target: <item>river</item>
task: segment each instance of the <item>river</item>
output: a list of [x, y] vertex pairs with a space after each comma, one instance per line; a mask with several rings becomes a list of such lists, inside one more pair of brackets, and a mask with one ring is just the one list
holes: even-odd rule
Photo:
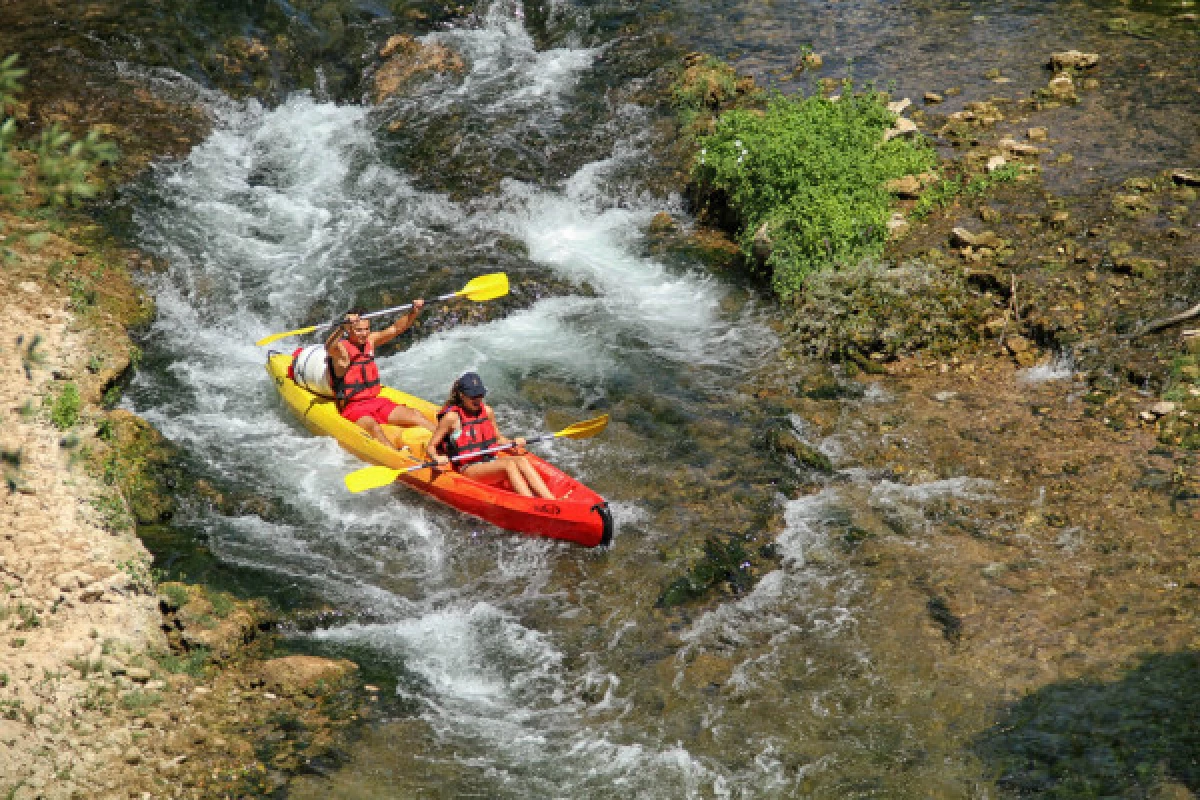
[[[282, 514], [230, 517], [196, 504], [179, 520], [224, 562], [299, 588], [336, 610], [322, 625], [292, 631], [294, 647], [351, 656], [369, 665], [389, 694], [384, 716], [367, 728], [345, 759], [293, 782], [293, 797], [986, 797], [993, 785], [966, 740], [989, 720], [991, 701], [937, 668], [917, 621], [895, 611], [829, 541], [856, 514], [897, 508], [919, 521], [928, 502], [987, 497], [991, 478], [983, 473], [902, 486], [854, 464], [854, 406], [888, 401], [878, 389], [845, 403], [848, 420], [836, 436], [818, 436], [804, 421], [756, 399], [746, 387], [763, 375], [786, 371], [771, 326], [771, 304], [683, 253], [654, 251], [645, 234], [654, 215], [665, 210], [687, 223], [680, 198], [660, 191], [661, 110], [637, 102], [639, 88], [667, 59], [692, 46], [740, 58], [739, 67], [786, 88], [800, 45], [816, 44], [832, 65], [911, 93], [963, 84], [961, 102], [987, 96], [991, 61], [1025, 83], [1037, 83], [1041, 62], [1088, 9], [1056, 14], [1035, 3], [676, 4], [546, 4], [531, 24], [522, 5], [498, 1], [424, 36], [463, 55], [467, 70], [375, 108], [313, 91], [295, 91], [276, 103], [232, 99], [175, 73], [154, 71], [155, 79], [206, 105], [214, 131], [182, 161], [161, 164], [127, 193], [137, 243], [169, 265], [147, 279], [159, 311], [127, 401], [211, 475], [278, 500]], [[479, 273], [506, 270], [518, 290], [499, 311], [469, 319], [465, 308], [429, 310], [431, 321], [381, 356], [384, 382], [436, 401], [463, 369], [479, 371], [506, 433], [532, 434], [607, 411], [614, 422], [601, 438], [549, 443], [542, 453], [608, 497], [618, 529], [612, 548], [595, 551], [504, 533], [397, 487], [351, 497], [341, 478], [359, 465], [331, 441], [314, 438], [289, 416], [266, 376], [256, 339], [361, 305], [370, 307], [453, 291]], [[755, 553], [752, 579], [717, 602], [666, 610], [655, 603], [710, 539], [739, 542]], [[1060, 181], [1115, 180], [1146, 165], [1081, 123], [1083, 160]], [[764, 449], [756, 432], [780, 423], [833, 459], [835, 475], [823, 478]], [[1172, 135], [1169, 104], [1128, 105], [1159, 144], [1147, 160], [1195, 153], [1196, 139]], [[1098, 19], [1079, 36], [1082, 50], [1104, 38]]]

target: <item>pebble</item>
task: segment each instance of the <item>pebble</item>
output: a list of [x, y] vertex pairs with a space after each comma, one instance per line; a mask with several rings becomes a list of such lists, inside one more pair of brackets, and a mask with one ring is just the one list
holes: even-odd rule
[[935, 400], [940, 403], [945, 403], [957, 397], [959, 393], [952, 391], [940, 391], [933, 396]]
[[1177, 403], [1167, 401], [1163, 401], [1154, 404], [1148, 408], [1149, 413], [1157, 417], [1165, 416], [1174, 412], [1177, 408]]
[[942, 95], [935, 92], [926, 92], [923, 99], [926, 104], [937, 104], [942, 103], [944, 99]]

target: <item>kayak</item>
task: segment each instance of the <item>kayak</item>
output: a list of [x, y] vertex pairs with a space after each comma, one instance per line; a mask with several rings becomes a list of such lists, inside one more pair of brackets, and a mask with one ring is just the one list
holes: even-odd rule
[[[397, 480], [452, 507], [507, 530], [573, 542], [588, 547], [609, 545], [613, 534], [613, 520], [606, 501], [591, 489], [530, 452], [525, 456], [543, 478], [556, 500], [522, 496], [512, 490], [504, 476], [489, 482], [473, 479], [450, 469], [438, 470], [427, 468], [401, 474]], [[370, 436], [365, 430], [341, 416], [333, 400], [317, 395], [290, 379], [291, 353], [268, 352], [267, 371], [290, 410], [315, 434], [334, 437], [344, 449], [370, 464], [402, 470], [422, 463], [430, 432], [418, 427], [381, 426], [399, 449], [392, 449]], [[434, 422], [440, 406], [389, 387], [382, 387], [380, 395], [413, 409]]]

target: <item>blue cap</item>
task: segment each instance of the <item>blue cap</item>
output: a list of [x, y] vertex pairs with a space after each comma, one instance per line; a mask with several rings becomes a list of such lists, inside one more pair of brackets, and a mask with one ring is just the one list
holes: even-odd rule
[[464, 395], [474, 398], [480, 398], [486, 395], [487, 391], [482, 380], [478, 374], [474, 372], [466, 372], [457, 381], [459, 389]]

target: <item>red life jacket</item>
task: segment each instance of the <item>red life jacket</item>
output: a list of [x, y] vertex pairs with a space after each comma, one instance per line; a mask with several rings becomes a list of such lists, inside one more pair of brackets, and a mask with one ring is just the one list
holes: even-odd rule
[[[461, 427], [447, 435], [438, 446], [438, 451], [450, 458], [479, 452], [497, 444], [499, 440], [499, 434], [492, 420], [489, 408], [484, 403], [477, 415], [472, 416], [460, 406], [451, 404], [442, 408], [437, 415], [439, 422], [446, 413], [453, 412], [458, 414], [461, 423]], [[454, 463], [459, 467], [491, 458], [489, 455], [464, 458]]]
[[380, 392], [380, 379], [378, 367], [375, 362], [372, 344], [368, 341], [364, 348], [360, 349], [347, 339], [340, 342], [350, 356], [350, 362], [344, 374], [339, 378], [333, 368], [332, 358], [330, 358], [329, 371], [330, 382], [339, 404], [343, 406], [352, 399], [364, 399], [378, 396]]

